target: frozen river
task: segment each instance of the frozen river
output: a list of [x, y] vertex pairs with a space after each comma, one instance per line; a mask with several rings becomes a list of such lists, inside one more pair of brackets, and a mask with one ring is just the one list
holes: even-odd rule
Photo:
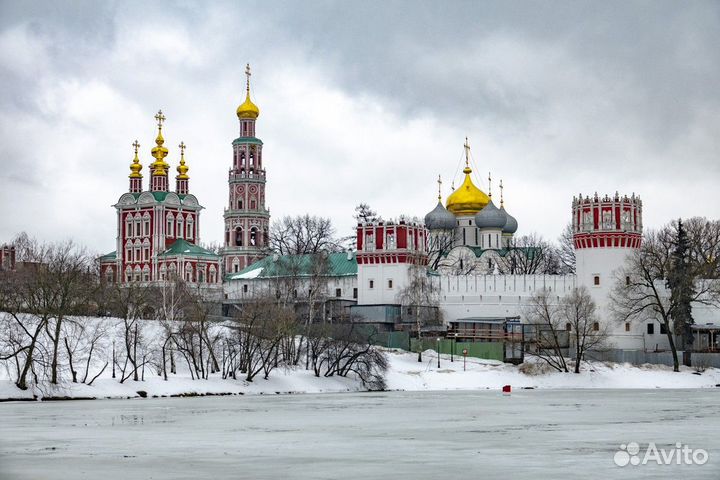
[[[436, 479], [665, 478], [720, 479], [720, 389], [714, 390], [646, 390], [520, 391], [507, 398], [496, 392], [406, 392], [272, 396], [247, 396], [130, 400], [114, 400], [0, 404], [0, 479], [199, 479], [203, 478], [294, 479], [389, 478]], [[645, 465], [617, 467], [613, 459], [621, 444], [638, 441], [643, 450], [651, 442], [670, 451], [677, 442], [707, 450], [710, 459], [703, 465]]]

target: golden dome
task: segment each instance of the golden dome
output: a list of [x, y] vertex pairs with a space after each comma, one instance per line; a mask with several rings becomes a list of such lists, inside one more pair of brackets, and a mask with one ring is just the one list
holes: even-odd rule
[[237, 109], [236, 113], [239, 118], [247, 118], [256, 119], [259, 115], [259, 109], [250, 99], [249, 90], [246, 95], [246, 99]]
[[186, 166], [184, 156], [184, 151], [186, 147], [184, 143], [185, 142], [181, 142], [179, 146], [181, 153], [181, 157], [179, 165], [177, 168], [178, 174], [175, 179], [181, 180], [185, 180], [189, 179], [187, 172], [190, 168]]
[[238, 118], [245, 118], [256, 119], [259, 115], [259, 108], [251, 101], [250, 96], [250, 86], [249, 82], [251, 73], [249, 64], [247, 64], [245, 73], [247, 78], [246, 87], [246, 98], [244, 102], [238, 107], [236, 111]]
[[158, 134], [155, 141], [156, 146], [152, 148], [151, 153], [155, 160], [150, 166], [153, 171], [153, 175], [166, 175], [170, 165], [163, 160], [168, 154], [168, 149], [162, 145], [164, 145], [164, 139], [162, 135], [162, 124], [165, 118], [161, 111], [159, 111], [155, 118], [158, 122]]
[[463, 171], [465, 178], [461, 186], [452, 193], [447, 199], [446, 206], [448, 210], [458, 216], [469, 215], [473, 215], [483, 209], [490, 201], [489, 197], [482, 191], [474, 185], [470, 177], [471, 169], [467, 165]]
[[141, 169], [142, 171], [142, 166], [139, 161], [138, 154], [139, 142], [138, 144], [137, 139], [132, 145], [135, 151], [135, 155], [133, 160], [130, 166], [131, 173], [128, 178], [142, 178]]

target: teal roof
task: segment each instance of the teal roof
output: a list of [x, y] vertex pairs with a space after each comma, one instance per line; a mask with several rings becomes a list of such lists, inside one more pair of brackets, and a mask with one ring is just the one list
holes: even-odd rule
[[182, 255], [189, 256], [199, 256], [219, 258], [219, 256], [211, 251], [203, 248], [187, 241], [183, 239], [178, 239], [166, 250], [157, 256], [162, 257]]
[[[482, 247], [474, 246], [466, 246], [466, 248], [470, 249], [474, 254], [477, 258], [481, 257], [484, 252], [489, 251], [493, 251], [499, 255], [499, 256], [504, 257], [512, 251], [519, 250], [524, 252], [530, 259], [534, 256], [536, 251], [540, 249], [540, 247], [514, 247], [498, 249], [483, 249]], [[449, 252], [444, 252], [443, 257], [447, 256]]]
[[[287, 277], [294, 276], [312, 276], [313, 266], [319, 264], [312, 261], [323, 254], [307, 254], [301, 255], [269, 256], [250, 265], [239, 272], [226, 275], [227, 280], [243, 279]], [[357, 275], [357, 262], [354, 252], [349, 260], [347, 251], [342, 253], [327, 253], [327, 271], [319, 272], [319, 276], [352, 276]]]
[[151, 192], [154, 197], [156, 201], [161, 202], [166, 198], [169, 192], [165, 191], [155, 191]]
[[242, 144], [247, 144], [245, 143], [261, 145], [264, 143], [261, 140], [255, 137], [239, 137], [232, 141], [233, 145]]
[[118, 252], [114, 251], [99, 257], [99, 261], [103, 262], [114, 261], [117, 259], [117, 253]]

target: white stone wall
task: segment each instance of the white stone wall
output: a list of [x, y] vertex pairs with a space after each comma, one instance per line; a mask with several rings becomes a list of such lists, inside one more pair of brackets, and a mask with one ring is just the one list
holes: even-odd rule
[[[364, 305], [377, 304], [398, 304], [398, 293], [407, 286], [411, 265], [398, 263], [399, 264], [364, 264], [358, 265], [358, 285], [359, 293], [358, 304]], [[392, 286], [388, 283], [392, 280]]]

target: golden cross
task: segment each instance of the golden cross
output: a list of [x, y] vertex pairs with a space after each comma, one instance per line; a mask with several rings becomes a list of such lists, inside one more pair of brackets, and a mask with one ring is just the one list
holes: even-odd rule
[[438, 181], [437, 179], [438, 187], [438, 199], [440, 202], [441, 198], [441, 188], [442, 182], [441, 177], [442, 176], [438, 175]]
[[464, 146], [466, 159], [466, 166], [469, 166], [469, 157], [470, 147], [468, 142], [468, 138], [466, 137]]
[[251, 73], [250, 67], [249, 63], [247, 64], [246, 65], [245, 74], [247, 78], [246, 83], [246, 89], [249, 93], [249, 85]]
[[491, 172], [488, 172], [488, 193], [489, 197], [492, 197], [492, 193], [491, 188], [492, 190], [491, 184], [492, 180], [491, 179]]
[[184, 157], [184, 151], [186, 147], [186, 145], [181, 140], [181, 143], [177, 146], [180, 148], [181, 152], [181, 157]]
[[155, 117], [154, 117], [158, 123], [158, 128], [160, 129], [162, 128], [162, 124], [165, 120], [166, 118], [163, 114], [161, 110], [159, 110]]
[[140, 146], [140, 145], [137, 139], [136, 139], [132, 145], [134, 147], [134, 151], [136, 157]]

